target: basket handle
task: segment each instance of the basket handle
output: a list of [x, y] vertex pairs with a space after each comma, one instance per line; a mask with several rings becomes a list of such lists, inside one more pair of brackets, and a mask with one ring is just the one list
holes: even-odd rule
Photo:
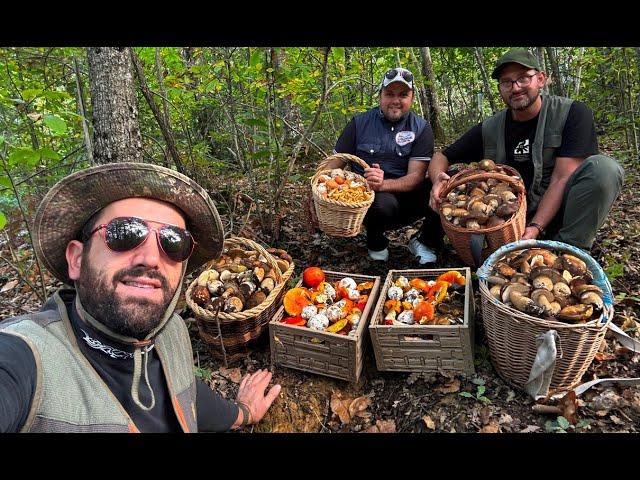
[[341, 160], [343, 167], [348, 165], [350, 161], [351, 162], [356, 163], [364, 169], [371, 167], [363, 160], [357, 156], [345, 153], [337, 153], [327, 157], [319, 163], [317, 171], [319, 172], [328, 169], [327, 165], [331, 162], [335, 160]]

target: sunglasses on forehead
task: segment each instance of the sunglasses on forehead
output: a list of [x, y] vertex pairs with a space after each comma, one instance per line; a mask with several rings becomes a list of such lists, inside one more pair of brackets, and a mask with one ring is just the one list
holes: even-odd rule
[[[124, 252], [132, 250], [143, 244], [148, 238], [152, 231], [156, 233], [157, 242], [161, 249], [168, 258], [176, 262], [182, 262], [187, 260], [193, 252], [197, 243], [188, 231], [178, 226], [134, 217], [117, 217], [106, 223], [98, 226], [85, 236], [85, 240], [91, 237], [94, 233], [104, 230], [103, 239], [110, 250], [117, 252]], [[150, 228], [150, 223], [160, 224], [160, 228]]]
[[[414, 77], [412, 73], [406, 70], [403, 70], [395, 68], [388, 70], [385, 74], [385, 78], [388, 80], [393, 80], [399, 77], [403, 78], [406, 81], [410, 83], [413, 82]], [[386, 84], [391, 83], [390, 81]]]

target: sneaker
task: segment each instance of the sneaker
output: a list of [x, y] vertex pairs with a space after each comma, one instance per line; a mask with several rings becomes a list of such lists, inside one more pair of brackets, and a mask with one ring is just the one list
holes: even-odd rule
[[409, 242], [408, 247], [411, 253], [418, 257], [419, 263], [422, 265], [429, 263], [434, 263], [437, 261], [437, 257], [433, 251], [422, 243], [416, 238], [412, 238]]
[[388, 261], [389, 255], [389, 253], [388, 248], [383, 249], [385, 250], [379, 251], [368, 250], [369, 258], [376, 261]]

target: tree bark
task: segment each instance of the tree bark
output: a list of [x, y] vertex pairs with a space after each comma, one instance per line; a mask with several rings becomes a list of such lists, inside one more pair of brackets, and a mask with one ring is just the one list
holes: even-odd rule
[[80, 71], [76, 56], [73, 60], [76, 84], [78, 108], [78, 112], [81, 117], [82, 121], [83, 134], [85, 141], [85, 145], [89, 162], [93, 165], [94, 163], [93, 152], [93, 148], [87, 120], [84, 96], [84, 92], [82, 88], [82, 82], [80, 76]]
[[[536, 53], [541, 70], [547, 73], [548, 73], [548, 71], [546, 67], [544, 54], [543, 47], [536, 47]], [[549, 94], [549, 82], [546, 82], [544, 87], [543, 88], [543, 93], [548, 94]]]
[[550, 47], [545, 47], [545, 48], [549, 62], [555, 81], [552, 82], [552, 87], [554, 87], [554, 91], [557, 95], [561, 96], [566, 97], [566, 91], [561, 77], [557, 60], [554, 50]]
[[496, 114], [497, 109], [493, 94], [487, 73], [483, 54], [481, 48], [477, 47], [474, 47], [474, 53], [479, 66], [482, 78], [485, 94], [489, 102], [492, 113]]
[[579, 50], [577, 64], [575, 80], [574, 85], [574, 97], [578, 97], [580, 90], [581, 85], [582, 65], [582, 60], [584, 56], [585, 47], [580, 47]]
[[429, 113], [429, 120], [434, 133], [434, 139], [437, 144], [444, 143], [445, 138], [444, 134], [444, 130], [441, 123], [441, 112], [436, 87], [435, 75], [433, 69], [429, 47], [420, 47], [422, 66], [422, 74], [425, 79], [425, 90], [426, 102], [422, 105], [426, 107]]
[[94, 136], [93, 140], [95, 161], [99, 164], [125, 161], [142, 162], [142, 144], [138, 114], [138, 109], [133, 80], [130, 47], [89, 47], [87, 51], [89, 70], [89, 81], [93, 114]]

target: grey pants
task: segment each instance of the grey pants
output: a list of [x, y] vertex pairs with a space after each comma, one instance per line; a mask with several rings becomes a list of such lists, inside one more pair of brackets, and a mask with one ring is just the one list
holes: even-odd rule
[[613, 158], [603, 155], [595, 155], [585, 159], [568, 180], [564, 194], [561, 208], [547, 227], [547, 233], [545, 238], [564, 242], [586, 250], [591, 250], [597, 231], [603, 224], [624, 183], [624, 170]]

